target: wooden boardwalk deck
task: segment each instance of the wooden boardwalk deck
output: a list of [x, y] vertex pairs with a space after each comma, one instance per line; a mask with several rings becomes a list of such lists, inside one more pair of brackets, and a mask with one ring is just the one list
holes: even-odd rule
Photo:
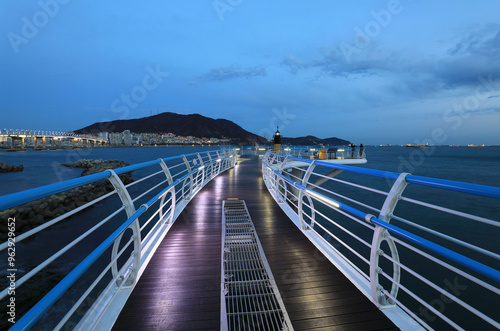
[[228, 198], [237, 198], [245, 200], [267, 258], [295, 330], [398, 330], [393, 324], [330, 263], [319, 252], [300, 232], [273, 200], [262, 181], [258, 158], [252, 157], [240, 163], [234, 168], [217, 177], [196, 195], [183, 212], [161, 244], [141, 278], [115, 324], [114, 330], [218, 330], [220, 325], [220, 269], [222, 201]]

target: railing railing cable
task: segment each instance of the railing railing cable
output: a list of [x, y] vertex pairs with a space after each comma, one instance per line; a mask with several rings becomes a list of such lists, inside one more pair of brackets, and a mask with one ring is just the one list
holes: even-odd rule
[[[359, 283], [358, 288], [370, 295], [377, 306], [386, 308], [382, 311], [396, 310], [411, 317], [427, 330], [432, 327], [408, 307], [406, 303], [398, 299], [398, 290], [405, 292], [408, 296], [433, 313], [453, 328], [463, 329], [455, 320], [434, 307], [421, 296], [421, 286], [410, 291], [408, 280], [399, 277], [403, 270], [426, 287], [458, 305], [492, 327], [500, 328], [500, 323], [477, 307], [451, 293], [404, 263], [410, 251], [427, 260], [428, 264], [435, 264], [479, 285], [493, 296], [500, 294], [500, 290], [496, 285], [500, 280], [500, 271], [488, 264], [486, 257], [499, 261], [500, 254], [449, 234], [435, 230], [408, 219], [393, 214], [399, 200], [419, 208], [425, 208], [449, 215], [496, 228], [500, 226], [499, 220], [489, 219], [430, 203], [401, 196], [407, 185], [419, 186], [431, 190], [439, 190], [488, 198], [500, 199], [500, 188], [417, 176], [356, 167], [317, 160], [299, 158], [291, 155], [281, 155], [268, 151], [262, 158], [263, 179], [271, 194], [297, 225], [330, 259], [346, 267], [345, 274], [356, 284], [359, 274], [370, 283]], [[389, 193], [364, 185], [330, 177], [339, 175], [341, 171], [395, 182]], [[370, 246], [359, 234], [350, 229], [349, 223], [337, 222], [336, 213], [346, 219], [369, 226], [372, 233], [371, 255], [367, 258], [359, 249], [349, 246], [352, 238], [365, 246]], [[349, 196], [335, 191], [339, 185], [346, 185], [372, 194], [385, 196], [384, 205], [379, 208], [357, 201], [355, 193]], [[482, 258], [475, 259], [452, 250], [444, 245], [450, 243], [465, 248]], [[391, 223], [391, 219], [423, 232], [420, 236]], [[370, 278], [360, 269], [359, 261], [370, 265]], [[439, 244], [423, 237], [425, 233], [446, 242]], [[381, 257], [391, 265], [391, 272], [382, 268]], [[378, 217], [362, 211], [357, 208], [378, 212]], [[406, 249], [402, 260], [398, 247]], [[387, 282], [392, 285], [390, 290], [384, 287]], [[389, 251], [382, 250], [382, 245], [389, 247]], [[353, 256], [361, 260], [354, 263]], [[340, 244], [338, 249], [331, 241]]]

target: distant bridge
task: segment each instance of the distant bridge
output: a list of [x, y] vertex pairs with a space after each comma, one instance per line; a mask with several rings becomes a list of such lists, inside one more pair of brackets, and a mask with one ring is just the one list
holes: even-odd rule
[[2, 129], [4, 130], [0, 130], [0, 146], [7, 149], [7, 151], [22, 151], [31, 148], [34, 150], [51, 150], [67, 148], [92, 148], [109, 146], [109, 142], [94, 135], [86, 134], [76, 134], [72, 132], [47, 131], [31, 130]]

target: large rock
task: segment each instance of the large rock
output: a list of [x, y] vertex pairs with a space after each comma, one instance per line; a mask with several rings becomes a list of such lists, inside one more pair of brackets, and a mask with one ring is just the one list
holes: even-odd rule
[[0, 162], [0, 173], [14, 172], [23, 171], [24, 168], [23, 165], [21, 165], [17, 166], [2, 162]]
[[[67, 191], [21, 205], [4, 211], [0, 211], [0, 224], [7, 224], [8, 218], [16, 218], [16, 234], [20, 234], [64, 214], [115, 189], [107, 179], [89, 184]], [[93, 174], [109, 169], [113, 169], [130, 165], [122, 161], [113, 160], [109, 161], [97, 160], [80, 160], [74, 163], [63, 166], [84, 168], [82, 176]], [[131, 173], [126, 173], [118, 176], [126, 184], [133, 182]], [[6, 241], [7, 237], [6, 226], [0, 226], [0, 242]]]

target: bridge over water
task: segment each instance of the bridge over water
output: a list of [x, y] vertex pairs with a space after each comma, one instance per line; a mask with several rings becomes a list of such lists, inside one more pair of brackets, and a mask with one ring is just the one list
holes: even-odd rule
[[70, 148], [87, 148], [104, 147], [109, 145], [109, 141], [100, 138], [95, 135], [85, 134], [76, 134], [72, 132], [47, 131], [35, 130], [23, 130], [5, 129], [0, 131], [0, 146], [7, 149], [7, 151], [23, 151], [30, 147], [34, 150], [40, 150]]

